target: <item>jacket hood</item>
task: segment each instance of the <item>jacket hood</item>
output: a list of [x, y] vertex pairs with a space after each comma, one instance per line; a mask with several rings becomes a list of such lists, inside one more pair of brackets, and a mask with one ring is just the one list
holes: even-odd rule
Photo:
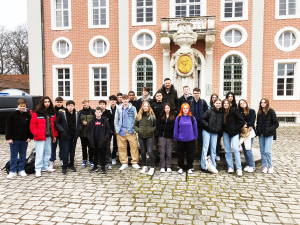
[[87, 109], [83, 108], [84, 111], [87, 111], [91, 109], [89, 105], [89, 107]]
[[[16, 111], [20, 111], [19, 108], [16, 108]], [[27, 108], [25, 108], [24, 112], [27, 112]]]

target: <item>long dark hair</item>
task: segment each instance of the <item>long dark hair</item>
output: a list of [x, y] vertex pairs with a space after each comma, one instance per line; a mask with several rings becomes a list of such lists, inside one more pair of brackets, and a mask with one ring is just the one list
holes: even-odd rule
[[[247, 101], [243, 99], [240, 99], [238, 105], [238, 111], [242, 113], [245, 113], [245, 115], [248, 115], [250, 110], [249, 105]], [[246, 104], [247, 105], [245, 109], [240, 106], [241, 101], [244, 101]]]
[[[229, 113], [230, 109], [230, 101], [228, 99], [224, 99], [222, 102], [222, 107], [224, 114], [223, 123], [225, 126], [226, 122], [226, 118]], [[225, 109], [227, 108], [224, 108], [224, 103], [227, 101], [229, 105], [229, 108]]]
[[236, 108], [237, 110], [237, 105], [234, 93], [230, 91], [230, 92], [227, 93], [226, 96], [227, 101], [230, 94], [233, 96], [233, 99], [231, 103], [231, 106]]
[[262, 98], [260, 101], [259, 106], [258, 115], [262, 115], [263, 109], [261, 105], [261, 101], [264, 100], [265, 100], [266, 106], [265, 114], [267, 114], [270, 108], [270, 106], [269, 99], [267, 98]]
[[216, 96], [217, 100], [219, 98], [217, 94], [215, 93], [213, 93], [210, 98], [210, 104], [211, 108], [214, 104], [214, 102], [212, 100], [213, 96]]
[[[41, 114], [46, 115], [46, 114], [50, 115], [54, 114], [54, 108], [53, 104], [51, 100], [48, 96], [45, 96], [41, 98], [39, 102], [39, 103], [36, 108], [36, 112], [40, 113]], [[44, 105], [44, 100], [47, 100], [45, 99], [49, 99], [50, 103], [50, 105], [47, 110]]]
[[161, 116], [161, 120], [164, 121], [166, 119], [165, 106], [169, 106], [170, 108], [169, 116], [169, 120], [171, 121], [175, 120], [175, 117], [173, 113], [172, 114], [171, 105], [169, 103], [165, 103], [163, 107], [162, 113]]

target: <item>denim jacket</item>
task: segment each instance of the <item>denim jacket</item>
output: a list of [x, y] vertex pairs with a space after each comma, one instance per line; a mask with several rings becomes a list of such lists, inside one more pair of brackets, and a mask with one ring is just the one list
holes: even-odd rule
[[[128, 103], [128, 107], [129, 107], [127, 114], [127, 130], [132, 136], [134, 132], [134, 124], [135, 118], [137, 114], [136, 109], [131, 103]], [[115, 131], [119, 134], [122, 124], [122, 112], [123, 104], [122, 104], [118, 106], [116, 110], [114, 122]]]

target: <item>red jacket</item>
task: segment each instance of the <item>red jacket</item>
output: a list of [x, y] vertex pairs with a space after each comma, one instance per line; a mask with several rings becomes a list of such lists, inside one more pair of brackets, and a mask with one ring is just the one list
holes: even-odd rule
[[[39, 114], [39, 116], [35, 111], [34, 113], [33, 111], [32, 116], [30, 123], [30, 130], [31, 132], [34, 136], [34, 140], [37, 141], [46, 141], [46, 117], [45, 119], [44, 115]], [[56, 114], [50, 116], [51, 122], [52, 133], [53, 137], [57, 137], [58, 135], [58, 133], [56, 127], [55, 128], [54, 123], [56, 119]]]

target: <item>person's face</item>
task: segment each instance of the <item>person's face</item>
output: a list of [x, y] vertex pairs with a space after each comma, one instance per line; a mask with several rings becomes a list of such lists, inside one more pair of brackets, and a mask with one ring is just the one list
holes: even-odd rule
[[221, 101], [220, 102], [219, 100], [214, 103], [216, 109], [220, 109], [222, 104]]
[[143, 89], [142, 93], [144, 97], [145, 96], [148, 96], [149, 95], [149, 91], [148, 93], [147, 91]]
[[188, 106], [184, 106], [183, 108], [183, 112], [184, 114], [188, 114], [189, 111], [189, 107]]
[[130, 101], [133, 101], [135, 97], [135, 94], [133, 93], [129, 93], [129, 97]]
[[118, 102], [121, 103], [122, 103], [122, 96], [117, 96]]
[[147, 103], [146, 102], [143, 106], [143, 111], [146, 112], [149, 110], [149, 104]]
[[100, 103], [99, 106], [102, 110], [105, 109], [106, 105], [104, 103]]
[[87, 109], [89, 106], [89, 102], [86, 101], [82, 103], [84, 109]]
[[240, 101], [240, 107], [242, 108], [246, 108], [247, 106], [246, 102], [242, 101]]
[[200, 98], [201, 92], [198, 92], [194, 91], [193, 94], [196, 99]]
[[165, 109], [165, 113], [168, 114], [170, 113], [170, 108], [167, 104], [164, 109]]
[[98, 118], [100, 118], [102, 114], [101, 110], [96, 110], [95, 112], [95, 116]]
[[169, 89], [171, 86], [171, 82], [172, 81], [168, 80], [166, 82], [165, 80], [164, 86], [165, 84], [165, 88]]
[[156, 96], [156, 100], [158, 101], [162, 101], [162, 97], [163, 98], [161, 93], [157, 93]]
[[49, 108], [50, 104], [50, 100], [49, 99], [45, 99], [44, 101], [44, 105], [46, 109]]
[[63, 105], [63, 101], [56, 101], [56, 106], [58, 107], [62, 107]]
[[231, 94], [228, 95], [228, 99], [231, 103], [233, 100], [233, 95]]
[[229, 108], [229, 102], [227, 101], [224, 102], [224, 107], [225, 109]]
[[72, 113], [75, 106], [72, 104], [70, 104], [66, 106], [69, 112]]
[[115, 106], [117, 101], [115, 100], [110, 100], [112, 106]]
[[217, 96], [213, 95], [212, 98], [212, 102], [215, 102], [217, 98]]
[[21, 113], [25, 111], [26, 107], [26, 104], [20, 104], [19, 103], [18, 108]]
[[123, 104], [127, 105], [129, 101], [129, 98], [124, 98], [126, 99], [122, 99]]
[[189, 88], [185, 88], [183, 89], [184, 95], [188, 95], [190, 91]]
[[262, 108], [264, 108], [268, 105], [267, 104], [265, 100], [261, 100], [261, 104]]

